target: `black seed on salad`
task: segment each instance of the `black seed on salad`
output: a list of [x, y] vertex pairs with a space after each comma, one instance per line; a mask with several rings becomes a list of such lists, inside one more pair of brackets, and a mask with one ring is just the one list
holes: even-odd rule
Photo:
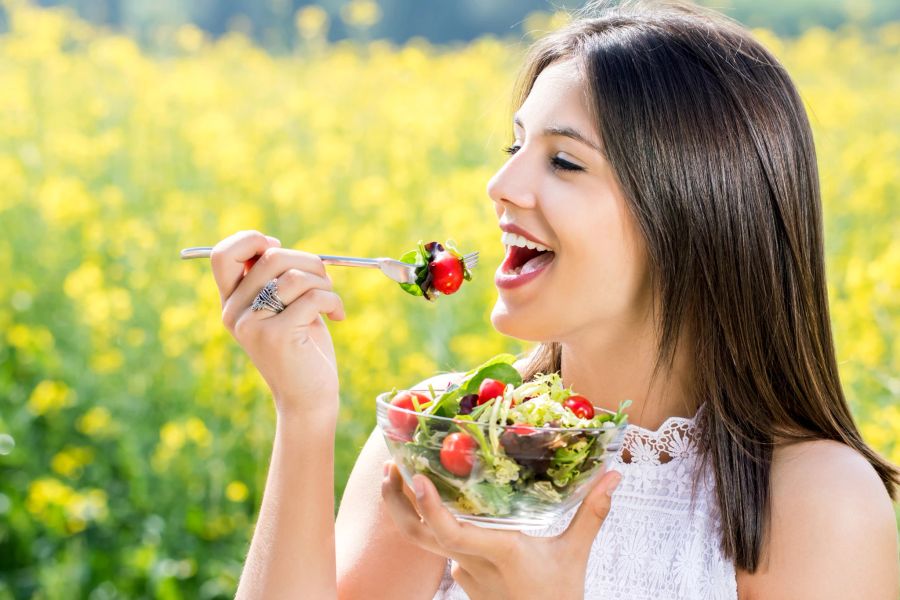
[[478, 394], [469, 394], [464, 396], [460, 400], [460, 405], [459, 414], [466, 415], [471, 413], [474, 408], [477, 404]]

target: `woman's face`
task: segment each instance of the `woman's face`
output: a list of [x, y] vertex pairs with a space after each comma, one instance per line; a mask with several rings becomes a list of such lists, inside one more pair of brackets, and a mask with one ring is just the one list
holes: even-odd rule
[[[528, 282], [513, 288], [498, 287], [499, 296], [491, 315], [492, 324], [501, 333], [532, 342], [571, 341], [583, 335], [611, 334], [614, 329], [632, 330], [632, 325], [646, 320], [650, 293], [644, 245], [612, 169], [600, 150], [600, 139], [588, 110], [587, 92], [575, 62], [568, 60], [554, 63], [541, 72], [516, 117], [514, 153], [488, 183], [488, 190], [501, 225], [513, 223], [530, 233], [532, 238], [550, 247], [556, 255], [548, 267]], [[587, 139], [586, 143], [546, 129], [570, 129]]]

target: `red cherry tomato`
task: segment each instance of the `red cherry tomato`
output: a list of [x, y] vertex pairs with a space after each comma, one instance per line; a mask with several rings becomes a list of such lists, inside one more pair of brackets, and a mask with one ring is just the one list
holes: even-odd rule
[[458, 290], [464, 278], [463, 265], [460, 259], [448, 251], [441, 251], [436, 253], [433, 259], [429, 264], [429, 269], [432, 276], [432, 284], [434, 288], [443, 294], [452, 294]]
[[[393, 428], [393, 433], [410, 441], [413, 432], [418, 424], [418, 420], [415, 415], [397, 410], [388, 409], [388, 418]], [[390, 402], [392, 406], [413, 411], [415, 410], [412, 400], [414, 394], [417, 401], [420, 406], [431, 399], [419, 392], [401, 391]]]
[[481, 383], [479, 387], [477, 404], [480, 405], [495, 397], [503, 395], [505, 388], [505, 383], [489, 378], [485, 378]]
[[588, 399], [580, 395], [572, 395], [563, 402], [563, 405], [568, 408], [579, 417], [585, 419], [590, 419], [594, 417], [594, 410], [593, 406]]
[[470, 475], [475, 459], [475, 448], [478, 444], [473, 437], [465, 433], [456, 432], [450, 434], [444, 438], [440, 454], [440, 461], [444, 468], [452, 474], [463, 477]]

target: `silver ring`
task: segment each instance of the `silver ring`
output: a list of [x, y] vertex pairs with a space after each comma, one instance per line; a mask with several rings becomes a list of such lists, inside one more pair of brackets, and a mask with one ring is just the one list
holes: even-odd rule
[[258, 311], [264, 309], [269, 310], [277, 314], [281, 312], [285, 309], [285, 303], [277, 296], [277, 279], [272, 279], [262, 288], [254, 300], [251, 306], [251, 311]]

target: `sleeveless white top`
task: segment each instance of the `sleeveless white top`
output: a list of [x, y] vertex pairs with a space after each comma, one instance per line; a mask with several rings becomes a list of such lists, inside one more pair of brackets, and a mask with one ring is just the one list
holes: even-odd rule
[[[737, 600], [737, 593], [734, 563], [722, 555], [719, 542], [720, 520], [714, 493], [715, 483], [709, 467], [704, 470], [692, 500], [693, 476], [700, 465], [697, 447], [699, 433], [696, 414], [693, 418], [669, 417], [656, 432], [628, 424], [620, 451], [612, 458], [611, 468], [621, 473], [622, 477], [612, 496], [611, 508], [593, 543], [587, 565], [584, 599], [592, 600]], [[468, 600], [468, 596], [450, 574], [452, 560], [448, 559], [443, 578], [433, 600]], [[523, 531], [526, 535], [551, 536], [565, 531], [580, 503], [548, 527]]]

